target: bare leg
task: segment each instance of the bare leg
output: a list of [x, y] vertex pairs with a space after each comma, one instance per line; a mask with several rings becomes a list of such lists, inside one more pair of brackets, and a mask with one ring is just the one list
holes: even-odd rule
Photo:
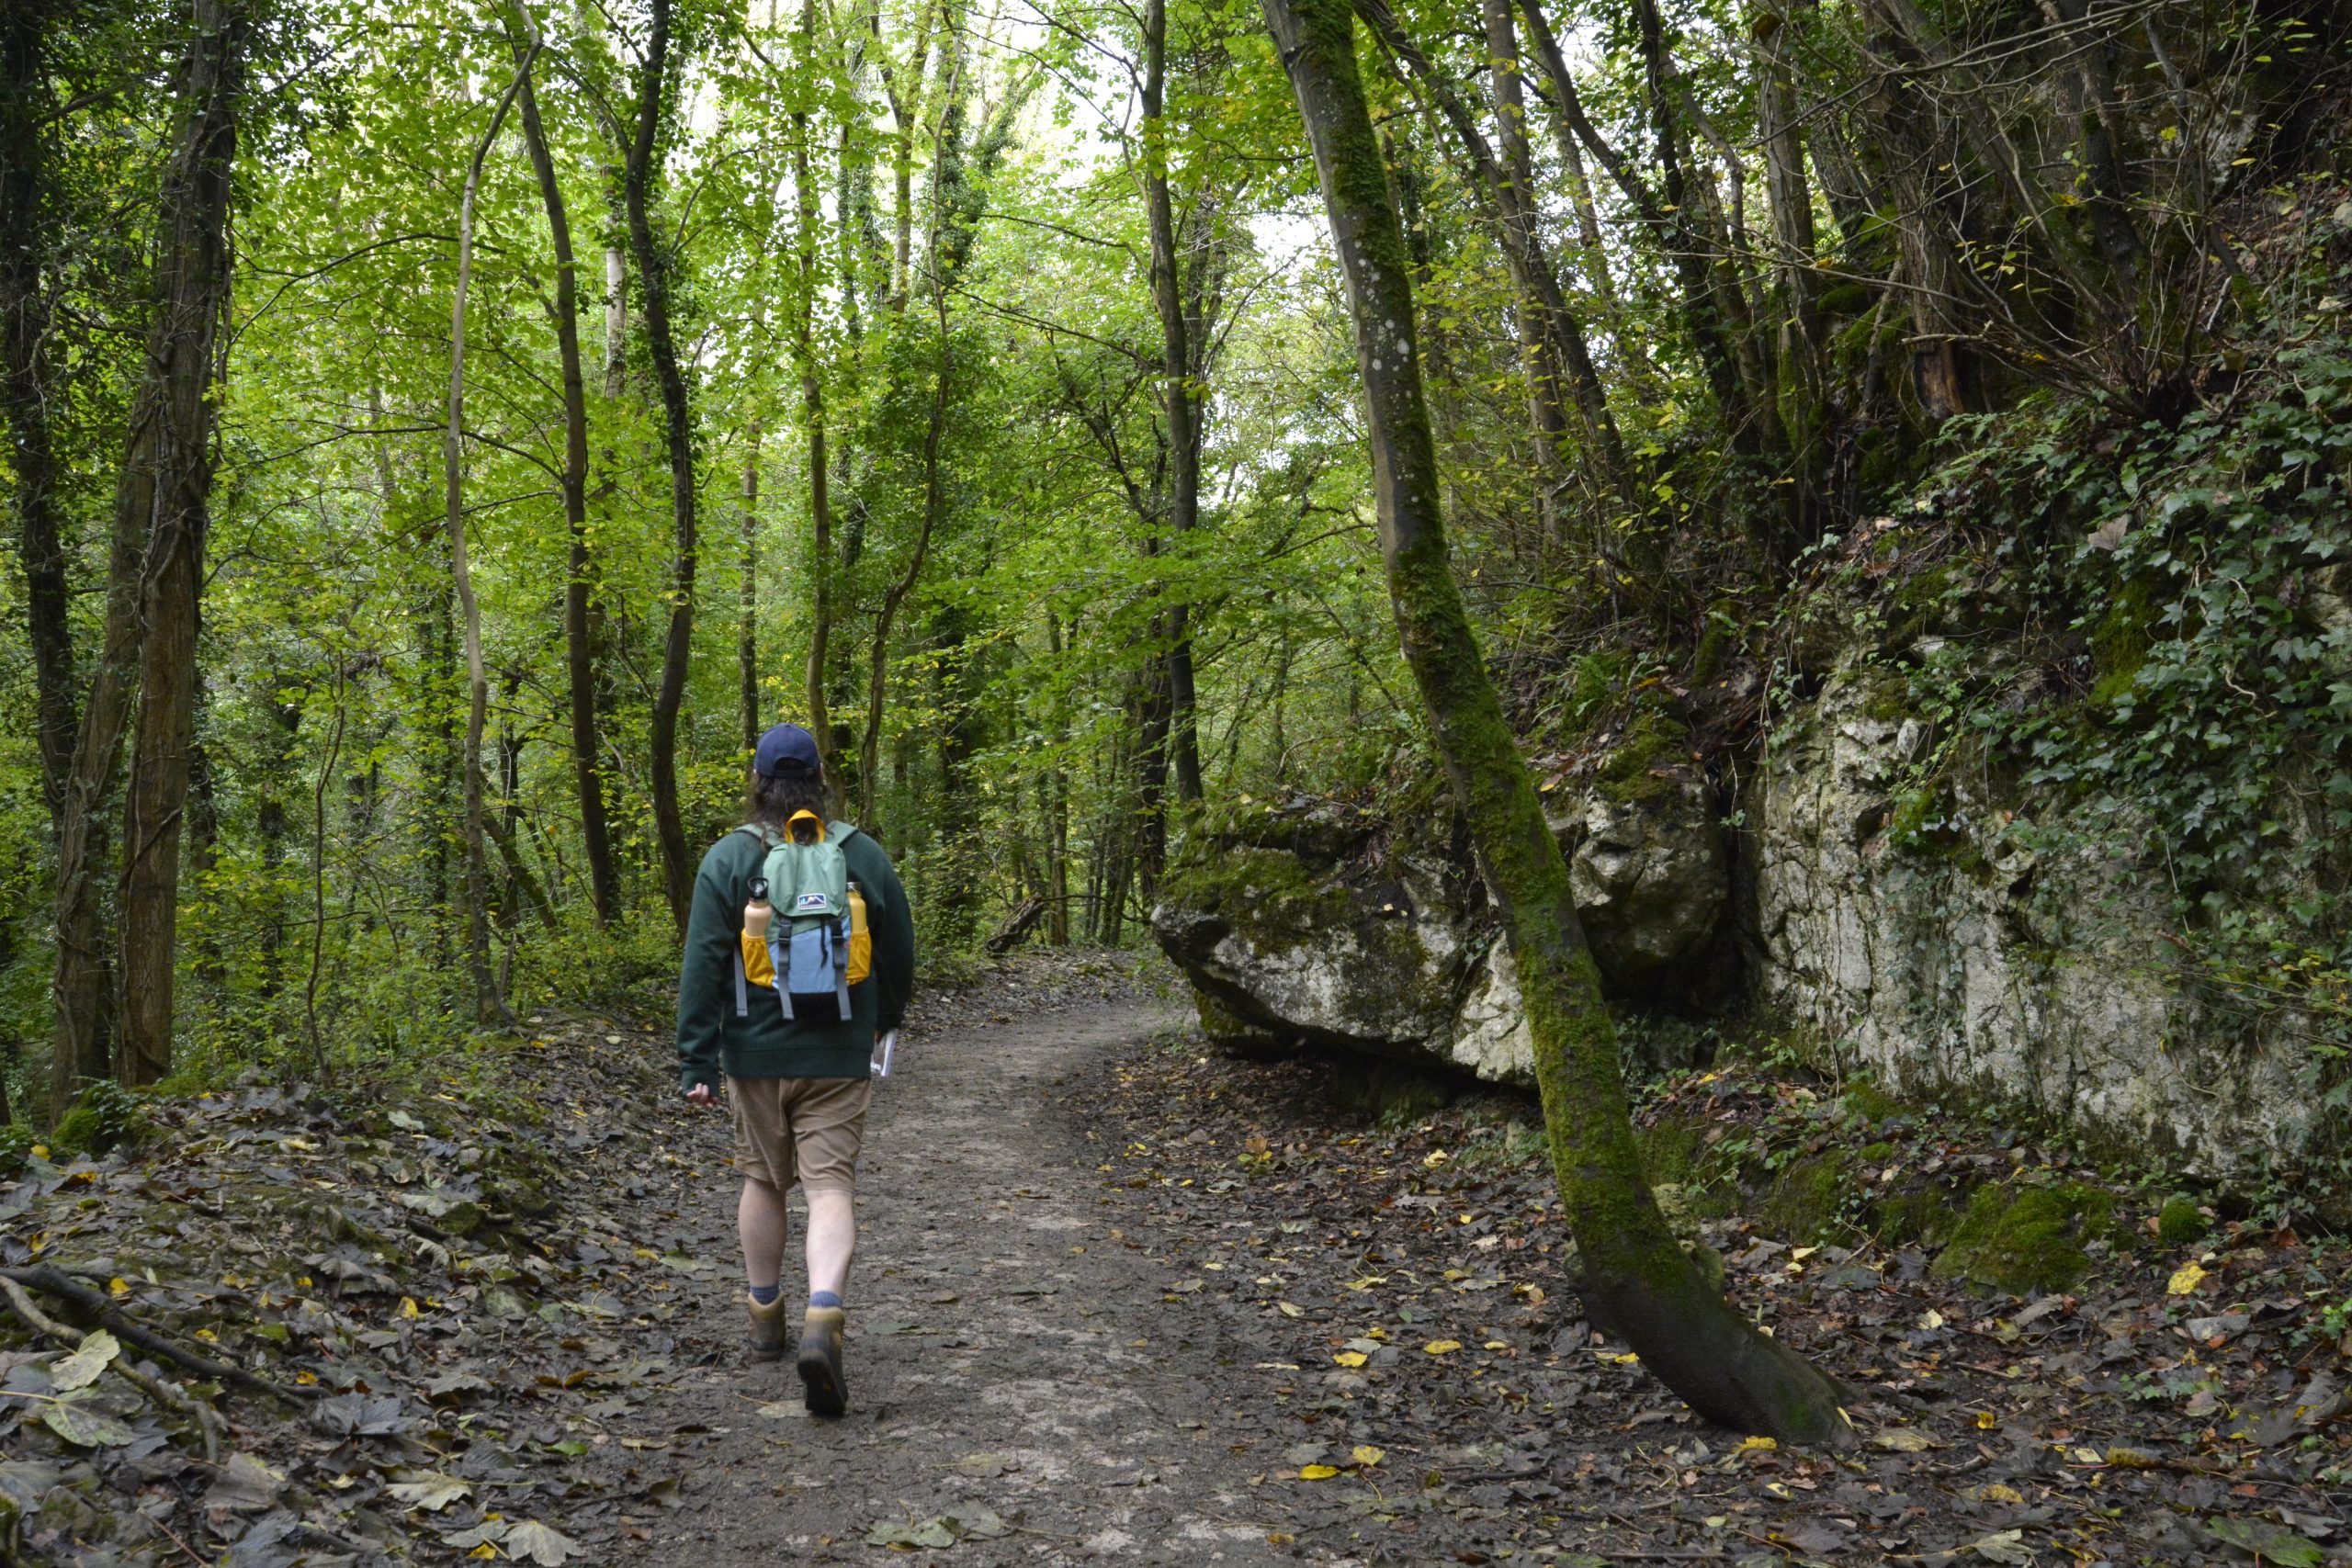
[[[738, 1223], [748, 1282], [753, 1287], [773, 1288], [779, 1284], [782, 1260], [788, 1240], [789, 1216], [784, 1193], [769, 1183], [745, 1179], [739, 1200]], [[810, 1246], [816, 1244], [812, 1228]]]
[[854, 1194], [847, 1189], [823, 1188], [805, 1190], [809, 1210], [806, 1244], [809, 1292], [830, 1292], [838, 1296], [844, 1294], [855, 1244]]

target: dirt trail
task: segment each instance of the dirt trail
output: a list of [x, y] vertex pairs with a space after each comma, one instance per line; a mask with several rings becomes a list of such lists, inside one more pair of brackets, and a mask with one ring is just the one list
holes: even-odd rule
[[[981, 1531], [952, 1548], [953, 1562], [1250, 1563], [1292, 1558], [1268, 1497], [1248, 1483], [1266, 1463], [1227, 1451], [1224, 1363], [1250, 1364], [1244, 1348], [1221, 1345], [1216, 1322], [1162, 1301], [1167, 1271], [1129, 1245], [1142, 1196], [1107, 1186], [1098, 1166], [1113, 1153], [1089, 1142], [1053, 1090], [1088, 1060], [1174, 1021], [1153, 1007], [1106, 1006], [943, 1032], [910, 1045], [892, 1080], [877, 1085], [861, 1170], [861, 1252], [851, 1292], [850, 1415], [827, 1423], [805, 1416], [788, 1366], [750, 1364], [741, 1357], [741, 1307], [733, 1279], [732, 1184], [723, 1173], [725, 1122], [714, 1115], [690, 1124], [679, 1154], [702, 1173], [680, 1221], [695, 1256], [728, 1260], [676, 1317], [682, 1360], [709, 1359], [611, 1429], [674, 1449], [682, 1506], [639, 1519], [634, 1561], [729, 1568], [739, 1563], [866, 1562], [904, 1555], [867, 1540], [877, 1525]], [[785, 1276], [788, 1292], [800, 1287], [797, 1257]]]

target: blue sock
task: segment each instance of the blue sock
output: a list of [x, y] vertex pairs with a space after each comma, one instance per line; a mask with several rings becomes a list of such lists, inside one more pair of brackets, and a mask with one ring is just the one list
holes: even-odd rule
[[779, 1299], [782, 1292], [781, 1283], [767, 1286], [754, 1285], [750, 1286], [750, 1292], [752, 1301], [763, 1306], [772, 1304]]
[[810, 1307], [836, 1309], [842, 1307], [842, 1298], [837, 1293], [830, 1292], [811, 1292], [808, 1303]]

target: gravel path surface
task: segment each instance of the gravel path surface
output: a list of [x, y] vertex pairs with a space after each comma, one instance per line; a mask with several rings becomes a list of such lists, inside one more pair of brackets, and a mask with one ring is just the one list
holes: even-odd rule
[[[861, 1249], [850, 1299], [850, 1415], [827, 1422], [805, 1415], [788, 1364], [751, 1364], [740, 1355], [741, 1296], [715, 1279], [678, 1324], [682, 1350], [710, 1353], [711, 1364], [641, 1406], [628, 1422], [645, 1440], [682, 1446], [680, 1506], [638, 1521], [636, 1561], [725, 1568], [740, 1563], [866, 1562], [952, 1540], [954, 1562], [1244, 1563], [1295, 1559], [1263, 1494], [1250, 1484], [1267, 1461], [1227, 1450], [1228, 1368], [1250, 1352], [1222, 1339], [1216, 1321], [1164, 1300], [1165, 1274], [1127, 1235], [1142, 1196], [1105, 1184], [1106, 1152], [1058, 1101], [1055, 1090], [1091, 1059], [1178, 1021], [1166, 1008], [1115, 1005], [949, 1029], [909, 1046], [892, 1080], [877, 1084], [860, 1175]], [[732, 1258], [731, 1182], [723, 1179], [725, 1122], [714, 1115], [687, 1129], [699, 1146], [677, 1151], [705, 1175], [684, 1221], [697, 1257]], [[785, 1281], [798, 1290], [797, 1257]]]

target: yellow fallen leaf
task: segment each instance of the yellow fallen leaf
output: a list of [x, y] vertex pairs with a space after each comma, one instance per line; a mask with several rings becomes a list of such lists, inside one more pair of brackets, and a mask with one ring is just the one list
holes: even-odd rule
[[1743, 1438], [1736, 1451], [1770, 1451], [1777, 1450], [1777, 1440], [1770, 1437], [1751, 1436]]
[[1637, 1353], [1631, 1352], [1620, 1353], [1596, 1352], [1601, 1361], [1615, 1365], [1634, 1365], [1639, 1363], [1639, 1357]]
[[1978, 1428], [1984, 1430], [1993, 1429], [1997, 1424], [1996, 1416], [1989, 1411], [1978, 1412], [1975, 1417], [1975, 1424]]
[[1446, 1163], [1451, 1157], [1445, 1149], [1440, 1148], [1433, 1151], [1423, 1159], [1424, 1167], [1434, 1168]]
[[2022, 1495], [2012, 1487], [1999, 1483], [1990, 1483], [1979, 1488], [1974, 1495], [1979, 1502], [2016, 1505], [2021, 1505], [2025, 1502]]
[[29, 1150], [31, 1156], [46, 1160], [51, 1157], [51, 1150], [48, 1145], [36, 1144]]
[[1442, 1356], [1463, 1348], [1461, 1341], [1451, 1339], [1436, 1339], [1425, 1343], [1422, 1348], [1426, 1353], [1434, 1356]]
[[1926, 1451], [1935, 1446], [1933, 1439], [1924, 1433], [1909, 1427], [1888, 1427], [1874, 1433], [1870, 1439], [1873, 1446], [1891, 1451], [1914, 1453]]
[[1310, 1464], [1302, 1467], [1299, 1472], [1300, 1480], [1317, 1481], [1332, 1478], [1340, 1473], [1339, 1468], [1327, 1464]]
[[1374, 1325], [1366, 1329], [1363, 1337], [1377, 1341], [1385, 1341], [1389, 1337], [1384, 1327]]
[[1374, 1445], [1359, 1445], [1352, 1449], [1351, 1456], [1356, 1465], [1363, 1467], [1377, 1466], [1383, 1462], [1385, 1457], [1385, 1450]]
[[1360, 1292], [1386, 1282], [1386, 1276], [1365, 1276], [1348, 1282], [1344, 1288]]
[[1304, 1316], [1303, 1309], [1289, 1301], [1278, 1301], [1276, 1306], [1283, 1315], [1295, 1319]]
[[419, 1307], [413, 1298], [403, 1295], [401, 1301], [400, 1311], [401, 1316], [406, 1319], [413, 1319], [419, 1316]]
[[1805, 1246], [1794, 1248], [1790, 1255], [1792, 1261], [1802, 1262], [1818, 1251], [1818, 1247], [1815, 1246]]
[[1932, 1331], [1943, 1326], [1946, 1321], [1939, 1310], [1930, 1309], [1919, 1318], [1919, 1326], [1922, 1330]]
[[107, 1289], [110, 1295], [119, 1300], [130, 1296], [132, 1289], [128, 1280], [120, 1277], [115, 1277], [109, 1280]]
[[2167, 1284], [2167, 1293], [2177, 1296], [2187, 1296], [2195, 1292], [2206, 1276], [2206, 1270], [2199, 1264], [2193, 1261], [2183, 1266], [2171, 1276]]
[[296, 1374], [295, 1381], [299, 1385], [311, 1386], [317, 1384], [319, 1381], [315, 1373], [306, 1371], [299, 1371]]
[[1368, 1358], [1364, 1353], [1352, 1350], [1343, 1350], [1334, 1354], [1333, 1359], [1339, 1365], [1348, 1368], [1361, 1368], [1367, 1363]]

